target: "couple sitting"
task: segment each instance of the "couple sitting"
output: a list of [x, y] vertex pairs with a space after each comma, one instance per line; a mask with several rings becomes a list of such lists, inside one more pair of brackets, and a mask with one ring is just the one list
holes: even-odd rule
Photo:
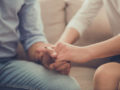
[[[111, 60], [116, 61], [109, 63], [103, 65], [98, 68], [94, 76], [94, 90], [118, 90], [120, 75], [120, 69], [119, 71], [120, 66], [119, 62], [120, 58], [119, 53], [120, 55], [120, 34], [119, 36], [120, 28], [120, 11], [119, 13], [120, 7], [119, 8], [120, 3], [119, 0], [85, 0], [82, 7], [67, 26], [65, 31], [61, 37], [55, 45], [48, 44], [48, 43], [44, 35], [43, 30], [42, 22], [40, 17], [40, 13], [39, 0], [0, 0], [0, 57], [0, 89], [3, 90], [80, 90], [79, 84], [72, 78], [68, 76], [70, 69], [70, 62], [83, 63], [99, 58], [110, 57]], [[104, 4], [110, 20], [111, 26], [114, 31], [117, 31], [116, 36], [108, 40], [98, 43], [82, 47], [70, 45], [77, 40], [88, 27], [93, 19], [96, 15], [99, 10]], [[30, 60], [29, 61], [19, 60], [16, 59], [16, 49], [19, 40], [22, 44], [27, 53]]]

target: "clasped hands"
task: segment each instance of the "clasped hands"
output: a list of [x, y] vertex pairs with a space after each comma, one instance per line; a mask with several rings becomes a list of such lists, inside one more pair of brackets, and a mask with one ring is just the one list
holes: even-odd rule
[[55, 46], [54, 46], [50, 44], [40, 43], [41, 42], [37, 43], [31, 46], [29, 50], [28, 49], [28, 53], [30, 60], [34, 61], [39, 62], [46, 68], [50, 70], [56, 71], [57, 72], [61, 74], [68, 75], [70, 71], [71, 65], [71, 63], [70, 62], [66, 60], [64, 61], [65, 60], [61, 61], [56, 61], [57, 57], [57, 53], [55, 49]]

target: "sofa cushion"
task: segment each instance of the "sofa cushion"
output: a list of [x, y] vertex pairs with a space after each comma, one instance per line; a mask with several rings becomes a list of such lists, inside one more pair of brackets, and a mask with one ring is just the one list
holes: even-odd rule
[[65, 27], [65, 11], [64, 13], [65, 4], [64, 0], [40, 0], [42, 15], [42, 17], [44, 25], [44, 29], [47, 37], [49, 41], [49, 42], [53, 43], [59, 38]]

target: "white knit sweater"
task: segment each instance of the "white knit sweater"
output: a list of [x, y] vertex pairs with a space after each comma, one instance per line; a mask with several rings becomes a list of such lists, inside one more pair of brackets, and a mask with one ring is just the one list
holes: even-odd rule
[[119, 34], [120, 32], [120, 0], [85, 0], [82, 7], [73, 18], [68, 25], [67, 28], [72, 27], [76, 29], [76, 30], [80, 32], [81, 35], [85, 30], [86, 30], [93, 20], [94, 16], [95, 18], [97, 14], [102, 6], [104, 5], [105, 8], [108, 16], [111, 27], [114, 35]]

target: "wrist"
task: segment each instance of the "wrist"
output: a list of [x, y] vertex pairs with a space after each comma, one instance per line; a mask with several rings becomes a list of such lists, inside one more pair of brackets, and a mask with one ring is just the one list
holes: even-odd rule
[[33, 49], [41, 47], [41, 48], [44, 47], [51, 46], [51, 44], [42, 42], [36, 42], [38, 43], [34, 43], [29, 49]]
[[83, 48], [87, 49], [86, 50], [87, 60], [90, 61], [94, 59], [96, 59], [97, 54], [95, 49], [92, 48], [88, 46], [87, 46]]
[[65, 31], [61, 37], [57, 42], [57, 43], [62, 42], [68, 43], [71, 44], [78, 40], [80, 36], [79, 32], [75, 29], [71, 27], [70, 28], [66, 28]]

